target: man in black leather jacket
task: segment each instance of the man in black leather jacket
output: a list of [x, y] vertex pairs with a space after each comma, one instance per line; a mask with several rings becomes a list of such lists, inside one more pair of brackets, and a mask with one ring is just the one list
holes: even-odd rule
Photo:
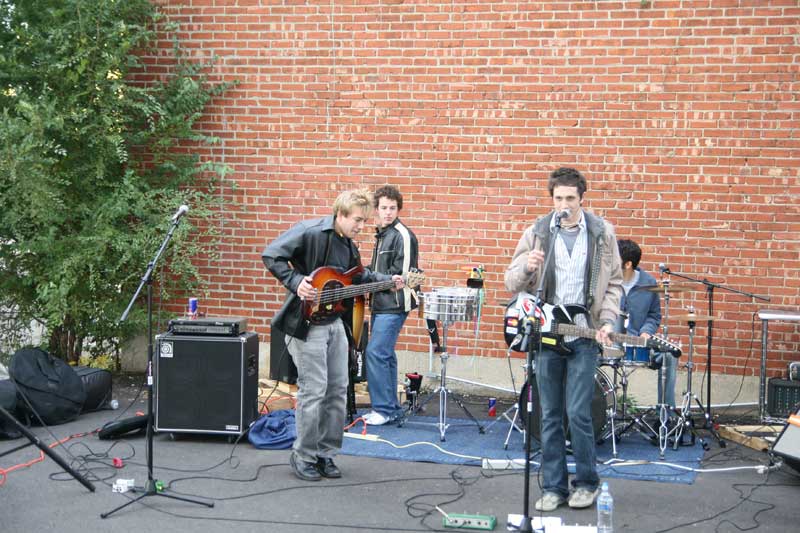
[[[407, 287], [401, 291], [385, 291], [373, 293], [370, 300], [371, 316], [371, 335], [366, 351], [367, 375], [372, 411], [364, 417], [368, 424], [381, 425], [399, 418], [402, 414], [397, 392], [397, 358], [395, 347], [401, 329], [410, 311], [417, 307], [416, 293]], [[400, 222], [398, 216], [403, 204], [402, 194], [394, 186], [384, 186], [375, 192], [373, 205], [377, 210], [378, 223], [375, 246], [371, 266], [375, 272], [392, 275], [404, 275], [418, 266], [418, 242], [413, 232]]]
[[[321, 477], [338, 478], [342, 474], [332, 460], [341, 448], [346, 414], [346, 393], [348, 382], [348, 342], [342, 317], [334, 313], [311, 322], [303, 313], [302, 300], [317, 301], [320, 297], [310, 274], [320, 267], [334, 267], [345, 271], [361, 264], [359, 252], [352, 239], [362, 230], [371, 211], [371, 196], [365, 189], [341, 193], [333, 205], [333, 215], [296, 224], [267, 246], [261, 256], [265, 266], [290, 291], [286, 301], [273, 320], [273, 324], [286, 333], [285, 342], [298, 371], [296, 414], [297, 437], [293, 445], [290, 463], [296, 476], [303, 480], [318, 481]], [[361, 274], [352, 278], [353, 283], [393, 280], [397, 289], [403, 286], [403, 277], [375, 273], [367, 269]]]

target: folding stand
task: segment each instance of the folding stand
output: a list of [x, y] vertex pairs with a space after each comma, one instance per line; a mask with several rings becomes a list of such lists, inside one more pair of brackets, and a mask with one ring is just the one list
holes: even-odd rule
[[0, 457], [4, 456], [28, 446], [35, 445], [46, 455], [52, 459], [69, 474], [92, 492], [96, 491], [94, 485], [69, 466], [63, 459], [47, 446], [43, 444], [37, 436], [31, 432], [10, 413], [4, 408], [0, 406], [0, 417], [4, 418], [16, 427], [30, 442], [16, 447], [2, 453], [0, 453]]
[[[471, 414], [462, 401], [457, 395], [447, 388], [446, 380], [447, 376], [447, 361], [449, 357], [447, 350], [447, 342], [448, 320], [444, 320], [442, 324], [443, 329], [442, 342], [440, 356], [441, 363], [440, 374], [440, 382], [436, 389], [420, 402], [416, 408], [408, 411], [410, 415], [419, 413], [424, 407], [434, 396], [438, 396], [439, 400], [439, 414], [438, 421], [435, 425], [438, 427], [441, 441], [445, 441], [445, 435], [446, 431], [449, 426], [447, 422], [447, 403], [448, 397], [451, 397], [459, 406], [471, 421], [475, 423], [478, 428], [479, 433], [483, 434], [485, 430], [478, 420]], [[397, 426], [402, 426], [408, 421], [405, 416]]]

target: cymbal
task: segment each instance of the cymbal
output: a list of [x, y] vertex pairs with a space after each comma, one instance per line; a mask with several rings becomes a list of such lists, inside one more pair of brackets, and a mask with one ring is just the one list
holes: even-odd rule
[[691, 322], [689, 321], [698, 322], [704, 322], [715, 319], [717, 318], [710, 315], [703, 315], [690, 313], [688, 314], [683, 314], [672, 317], [680, 321], [685, 322]]
[[652, 292], [665, 293], [669, 290], [669, 293], [676, 293], [689, 292], [695, 290], [691, 286], [685, 285], [673, 285], [671, 284], [667, 286], [659, 284], [654, 286], [645, 287], [645, 290]]

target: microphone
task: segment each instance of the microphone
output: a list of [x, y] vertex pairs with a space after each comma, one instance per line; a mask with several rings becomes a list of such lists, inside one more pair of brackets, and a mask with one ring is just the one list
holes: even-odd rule
[[555, 217], [557, 222], [561, 220], [562, 219], [567, 218], [571, 215], [571, 211], [569, 209], [565, 209], [556, 213]]
[[178, 221], [179, 219], [189, 211], [189, 206], [184, 204], [179, 207], [179, 208], [173, 216], [171, 220], [173, 223]]
[[561, 227], [561, 223], [562, 219], [566, 219], [570, 217], [571, 211], [568, 209], [564, 209], [555, 213], [555, 226], [560, 229]]
[[660, 263], [659, 266], [661, 273], [670, 273], [670, 269], [667, 267], [665, 263]]

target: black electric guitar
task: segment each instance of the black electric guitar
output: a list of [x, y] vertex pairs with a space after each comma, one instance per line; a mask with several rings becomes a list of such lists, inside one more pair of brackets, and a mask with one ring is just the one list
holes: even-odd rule
[[[589, 313], [584, 306], [575, 304], [554, 306], [546, 303], [539, 307], [535, 306], [535, 299], [532, 295], [522, 292], [507, 307], [504, 324], [505, 339], [510, 349], [517, 351], [523, 351], [524, 330], [526, 321], [532, 320], [532, 336], [541, 335], [542, 344], [562, 355], [567, 355], [573, 352], [563, 342], [563, 336], [569, 336], [592, 339], [596, 336], [598, 330], [574, 325], [575, 316]], [[666, 352], [677, 358], [683, 354], [680, 346], [662, 337], [652, 336], [647, 339], [637, 336], [619, 333], [610, 333], [609, 337], [615, 342], [631, 347], [646, 347], [655, 351]], [[527, 341], [538, 342], [538, 337]]]

